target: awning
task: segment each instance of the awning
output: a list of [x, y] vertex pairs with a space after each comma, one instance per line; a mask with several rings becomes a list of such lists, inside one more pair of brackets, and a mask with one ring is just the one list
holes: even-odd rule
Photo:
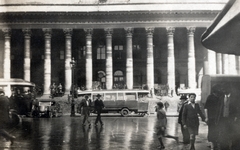
[[240, 0], [230, 0], [219, 14], [215, 19], [208, 29], [203, 33], [202, 38], [201, 40], [203, 45], [207, 48], [215, 51], [218, 53], [223, 53], [240, 55]]

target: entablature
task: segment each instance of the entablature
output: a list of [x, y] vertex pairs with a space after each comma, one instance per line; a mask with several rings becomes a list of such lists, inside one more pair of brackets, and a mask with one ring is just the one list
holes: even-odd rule
[[220, 11], [155, 11], [139, 12], [134, 12], [91, 12], [93, 13], [88, 12], [80, 13], [76, 12], [46, 13], [38, 13], [34, 12], [28, 13], [0, 13], [0, 26], [2, 27], [7, 26], [13, 28], [21, 27], [37, 28], [41, 27], [48, 28], [89, 28], [87, 27], [96, 28], [102, 28], [108, 26], [114, 28], [134, 27], [133, 28], [150, 26], [155, 27], [167, 27], [165, 26], [180, 27], [192, 26], [201, 27], [207, 27], [212, 21], [219, 12]]

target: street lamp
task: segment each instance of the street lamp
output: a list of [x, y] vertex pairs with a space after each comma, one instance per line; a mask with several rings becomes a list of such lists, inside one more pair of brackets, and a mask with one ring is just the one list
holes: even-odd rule
[[75, 60], [74, 59], [73, 57], [71, 61], [70, 60], [70, 64], [72, 71], [72, 94], [71, 109], [71, 116], [70, 114], [71, 118], [73, 116], [75, 116], [75, 109], [74, 94], [74, 71], [76, 64]]

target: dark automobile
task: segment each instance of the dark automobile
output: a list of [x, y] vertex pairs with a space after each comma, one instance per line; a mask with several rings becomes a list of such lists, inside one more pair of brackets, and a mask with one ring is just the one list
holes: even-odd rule
[[39, 99], [41, 100], [36, 99], [33, 103], [32, 108], [32, 117], [47, 117], [51, 118], [54, 117], [58, 117], [62, 116], [62, 109], [59, 103], [54, 100], [50, 99]]

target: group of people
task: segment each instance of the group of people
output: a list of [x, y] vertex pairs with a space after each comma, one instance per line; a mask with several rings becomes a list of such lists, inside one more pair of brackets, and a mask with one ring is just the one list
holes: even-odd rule
[[240, 122], [240, 104], [239, 99], [240, 95], [239, 90], [239, 85], [236, 84], [238, 83], [232, 83], [230, 84], [224, 83], [220, 85], [216, 85], [212, 87], [212, 92], [208, 97], [205, 105], [205, 109], [206, 119], [208, 126], [208, 139], [211, 143], [214, 150], [239, 150], [240, 146], [239, 140], [240, 138], [240, 128], [239, 130]]
[[239, 90], [239, 86], [233, 83], [229, 84], [224, 83], [220, 85], [214, 85], [211, 89], [211, 94], [207, 97], [206, 102], [204, 105], [204, 112], [200, 108], [199, 104], [195, 103], [196, 94], [189, 94], [188, 97], [184, 96], [180, 98], [181, 102], [178, 108], [179, 115], [178, 118], [178, 122], [181, 126], [181, 130], [183, 138], [183, 142], [185, 149], [190, 143], [190, 150], [194, 150], [195, 136], [198, 135], [199, 122], [198, 115], [205, 121], [208, 126], [208, 133], [207, 138], [210, 143], [209, 147], [214, 150], [239, 150], [240, 146], [240, 141], [239, 143], [240, 135], [240, 128], [239, 130], [240, 122], [240, 104], [239, 100], [240, 95]]
[[[183, 135], [183, 140], [184, 148], [186, 148], [190, 143], [190, 150], [195, 150], [195, 143], [196, 135], [198, 135], [199, 123], [199, 121], [198, 116], [199, 114], [203, 121], [205, 121], [205, 117], [203, 113], [200, 108], [199, 104], [195, 102], [196, 96], [197, 95], [193, 93], [188, 95], [189, 99], [189, 102], [187, 102], [187, 97], [183, 95], [180, 99], [182, 100], [182, 104], [180, 109], [179, 112], [178, 122], [181, 126], [181, 130]], [[176, 140], [178, 143], [178, 137], [172, 136], [165, 134], [165, 131], [167, 122], [166, 113], [163, 109], [164, 105], [162, 102], [158, 102], [156, 110], [157, 114], [157, 124], [156, 122], [157, 128], [157, 136], [160, 143], [160, 145], [158, 148], [164, 149], [165, 147], [162, 141], [162, 137], [172, 138]]]
[[64, 92], [63, 91], [63, 87], [61, 83], [60, 82], [58, 86], [54, 83], [50, 86], [50, 90], [52, 98], [53, 98], [58, 95], [62, 96]]
[[[89, 127], [91, 127], [91, 123], [89, 119], [89, 116], [92, 110], [92, 108], [93, 104], [92, 106], [93, 101], [90, 99], [88, 95], [85, 95], [85, 98], [81, 101], [80, 105], [80, 109], [82, 109], [82, 113], [84, 116], [83, 122], [82, 125], [85, 126], [87, 121]], [[94, 102], [94, 110], [96, 114], [97, 112], [97, 116], [95, 122], [95, 126], [99, 125], [98, 124], [99, 121], [100, 123], [100, 125], [103, 126], [103, 121], [102, 123], [101, 117], [102, 109], [104, 108], [104, 104], [102, 100], [101, 99], [101, 95], [100, 94], [96, 95], [97, 99]]]
[[8, 141], [10, 141], [12, 146], [12, 144], [13, 144], [16, 137], [14, 136], [13, 136], [6, 131], [6, 127], [7, 129], [10, 125], [11, 120], [10, 122], [9, 112], [10, 104], [9, 100], [5, 95], [4, 91], [1, 88], [0, 93], [0, 117], [1, 115], [0, 120], [0, 135]]

